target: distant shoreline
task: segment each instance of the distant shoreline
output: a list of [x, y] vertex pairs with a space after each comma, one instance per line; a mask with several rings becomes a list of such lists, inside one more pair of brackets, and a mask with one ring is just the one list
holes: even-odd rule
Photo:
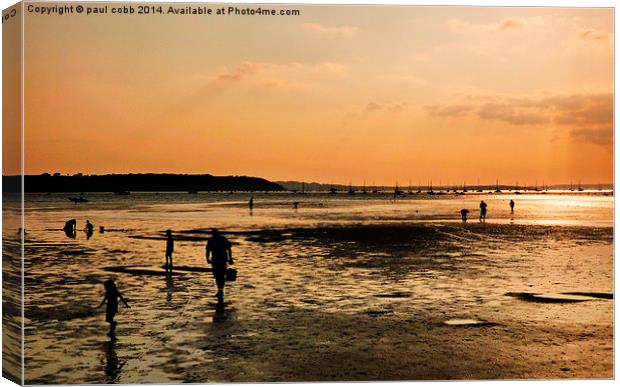
[[[76, 175], [44, 174], [40, 175], [24, 175], [24, 192], [112, 192], [122, 194], [132, 192], [185, 192], [194, 193], [200, 191], [281, 191], [285, 189], [280, 185], [259, 177], [237, 176], [215, 176], [208, 174], [191, 175], [187, 174], [135, 174]], [[22, 175], [3, 176], [3, 192], [20, 192]]]

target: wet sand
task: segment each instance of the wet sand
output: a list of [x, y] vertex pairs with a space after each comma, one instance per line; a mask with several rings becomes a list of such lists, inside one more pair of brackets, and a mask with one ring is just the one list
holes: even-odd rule
[[[183, 273], [171, 277], [107, 272], [106, 267], [144, 262], [152, 266], [162, 262], [152, 251], [161, 251], [161, 231], [123, 239], [139, 245], [81, 247], [63, 248], [64, 276], [55, 278], [40, 262], [27, 262], [27, 285], [56, 283], [62, 302], [50, 308], [31, 294], [27, 306], [26, 362], [28, 383], [87, 383], [323, 381], [613, 378], [613, 307], [612, 228], [582, 227], [477, 224], [462, 225], [457, 223], [360, 225], [230, 232], [239, 280], [227, 285], [225, 304], [216, 303], [214, 283], [209, 273]], [[133, 309], [119, 311], [117, 341], [107, 339], [103, 310], [92, 310], [102, 296], [100, 281], [113, 277]], [[205, 229], [190, 228], [178, 233], [177, 251], [196, 251], [196, 255], [179, 258], [185, 265], [203, 266], [202, 250], [208, 234]], [[96, 266], [87, 278], [70, 273], [71, 264]], [[32, 243], [28, 245], [48, 249], [49, 257], [56, 257], [58, 246]], [[449, 325], [445, 322], [470, 319], [483, 322], [471, 325]]]

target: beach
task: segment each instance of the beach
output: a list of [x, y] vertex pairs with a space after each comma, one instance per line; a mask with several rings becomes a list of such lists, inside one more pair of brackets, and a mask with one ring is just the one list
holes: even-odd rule
[[[548, 195], [473, 194], [462, 197], [413, 195], [393, 201], [388, 195], [355, 196], [319, 194], [136, 193], [126, 197], [88, 193], [89, 204], [72, 204], [61, 194], [26, 194], [25, 335], [26, 384], [89, 383], [335, 381], [613, 378], [613, 197], [594, 193], [567, 193]], [[110, 270], [119, 267], [163, 272], [166, 228], [172, 229], [175, 240], [174, 264], [207, 268], [204, 254], [211, 227], [218, 227], [231, 242], [238, 279], [226, 285], [224, 304], [217, 302], [212, 274], [177, 270], [171, 275], [148, 275]], [[106, 336], [105, 309], [95, 309], [103, 297], [103, 280], [113, 279], [132, 309], [119, 309], [116, 341]], [[69, 218], [77, 218], [79, 230], [87, 220], [106, 229], [88, 239], [80, 230], [75, 240], [66, 237], [60, 229]], [[486, 223], [478, 223], [477, 206], [481, 199], [490, 204]], [[463, 207], [471, 210], [469, 223], [463, 224], [458, 212]], [[507, 205], [511, 198], [517, 202], [514, 215]], [[254, 196], [254, 210], [249, 210], [247, 200]]]

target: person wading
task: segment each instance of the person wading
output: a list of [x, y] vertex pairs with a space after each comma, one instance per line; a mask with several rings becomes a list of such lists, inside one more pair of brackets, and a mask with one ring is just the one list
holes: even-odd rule
[[218, 290], [216, 296], [220, 301], [223, 300], [224, 294], [224, 288], [226, 276], [227, 264], [234, 264], [232, 257], [231, 245], [227, 238], [221, 235], [217, 229], [213, 227], [212, 232], [212, 236], [208, 241], [206, 247], [206, 262], [212, 265], [212, 270]]

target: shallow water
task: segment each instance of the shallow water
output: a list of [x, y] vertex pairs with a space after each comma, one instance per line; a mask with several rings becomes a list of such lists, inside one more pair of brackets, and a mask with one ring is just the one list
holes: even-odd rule
[[[222, 381], [221, 359], [252, 359], [259, 349], [252, 345], [263, 333], [260, 327], [239, 332], [230, 328], [251, 321], [269, 322], [297, 309], [342, 315], [408, 316], [427, 311], [440, 313], [446, 319], [485, 319], [485, 312], [510, 311], [516, 301], [505, 293], [613, 292], [612, 253], [613, 197], [592, 194], [478, 195], [409, 196], [393, 201], [391, 195], [254, 194], [254, 210], [248, 210], [249, 194], [226, 194], [138, 193], [127, 196], [87, 192], [88, 203], [74, 204], [66, 199], [70, 194], [26, 194], [25, 354], [27, 383], [126, 383], [180, 381]], [[231, 241], [239, 280], [228, 285], [225, 305], [216, 304], [214, 284], [209, 273], [179, 272], [172, 276], [147, 276], [105, 271], [106, 267], [143, 265], [156, 269], [164, 262], [165, 229], [175, 231], [175, 265], [206, 266], [203, 249], [211, 227], [221, 228]], [[132, 308], [119, 310], [116, 342], [107, 337], [103, 309], [94, 310], [103, 297], [103, 280], [113, 278]], [[80, 229], [88, 218], [96, 227], [90, 240], [80, 231], [75, 239], [67, 238], [60, 229], [69, 218], [76, 218]], [[486, 225], [480, 225], [476, 219], [479, 200], [489, 203]], [[469, 208], [472, 221], [462, 226], [459, 209]], [[198, 366], [205, 370], [198, 380], [186, 370]], [[515, 213], [511, 215], [508, 202], [512, 197], [516, 202]], [[105, 233], [97, 232], [98, 226], [105, 226]]]

